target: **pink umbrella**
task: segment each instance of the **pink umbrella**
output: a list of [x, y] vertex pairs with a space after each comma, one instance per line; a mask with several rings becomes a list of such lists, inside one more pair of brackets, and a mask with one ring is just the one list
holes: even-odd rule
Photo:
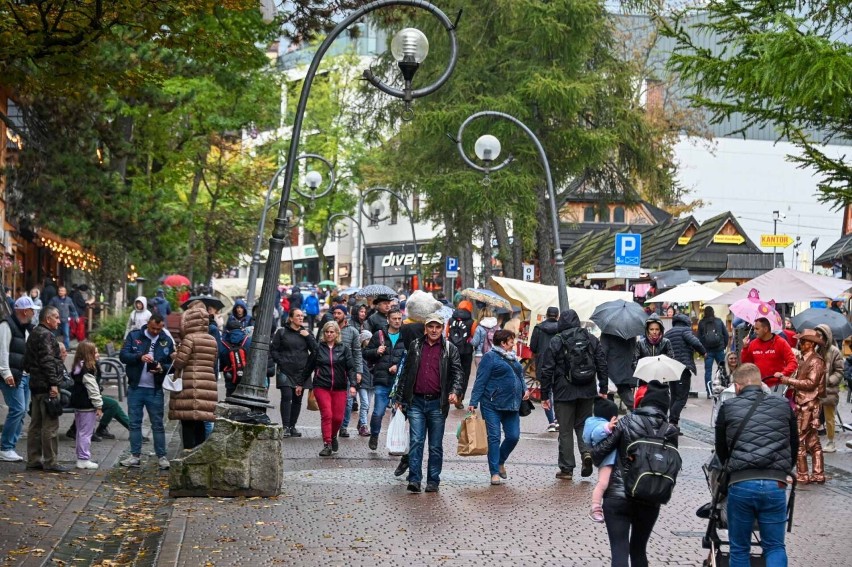
[[781, 317], [775, 309], [775, 301], [764, 302], [760, 298], [758, 290], [753, 288], [749, 292], [747, 297], [731, 304], [730, 311], [738, 317], [750, 323], [754, 323], [757, 318], [765, 318], [769, 320], [772, 331], [783, 330], [783, 322]]
[[190, 286], [191, 284], [190, 280], [186, 277], [182, 275], [177, 274], [173, 274], [165, 277], [162, 282], [165, 286], [171, 287]]

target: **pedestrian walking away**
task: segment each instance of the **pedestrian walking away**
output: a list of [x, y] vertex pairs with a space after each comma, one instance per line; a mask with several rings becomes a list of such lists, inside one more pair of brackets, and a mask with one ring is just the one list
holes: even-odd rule
[[[499, 485], [508, 477], [505, 464], [520, 438], [520, 409], [522, 400], [528, 400], [530, 394], [525, 384], [522, 366], [518, 361], [515, 351], [515, 335], [511, 331], [501, 330], [495, 333], [494, 338], [495, 344], [491, 351], [484, 355], [480, 363], [471, 395], [468, 411], [474, 412], [479, 405], [486, 424], [488, 440], [488, 462], [492, 485]], [[501, 445], [501, 428], [503, 435], [503, 440]]]
[[575, 436], [582, 460], [581, 476], [588, 477], [594, 472], [590, 449], [583, 440], [582, 434], [586, 419], [592, 415], [594, 399], [599, 396], [606, 397], [608, 389], [608, 374], [606, 356], [599, 340], [586, 329], [582, 328], [577, 314], [572, 308], [560, 313], [557, 329], [559, 333], [552, 338], [544, 356], [541, 378], [542, 405], [546, 410], [550, 405], [549, 397], [553, 394], [556, 417], [560, 424], [558, 450], [558, 461], [559, 471], [555, 477], [566, 480], [572, 479], [575, 466], [574, 441]]
[[[559, 311], [557, 307], [552, 306], [547, 308], [545, 320], [535, 325], [530, 340], [530, 349], [535, 355], [535, 370], [536, 378], [540, 386], [541, 378], [541, 369], [543, 364], [544, 354], [548, 347], [551, 339], [558, 333], [558, 319]], [[545, 412], [548, 422], [548, 432], [557, 432], [559, 428], [553, 408], [552, 392], [550, 398], [550, 407]]]
[[200, 301], [194, 301], [182, 315], [181, 322], [181, 342], [173, 362], [175, 371], [181, 374], [183, 389], [179, 392], [171, 392], [169, 398], [169, 420], [180, 420], [184, 449], [193, 449], [205, 440], [205, 422], [215, 422], [215, 409], [218, 402], [218, 391], [216, 377], [214, 371], [218, 354], [216, 340], [208, 332], [209, 318], [205, 305]]
[[464, 409], [463, 398], [466, 394], [473, 362], [474, 350], [472, 343], [473, 336], [477, 325], [472, 316], [473, 307], [470, 301], [464, 300], [458, 304], [458, 308], [454, 310], [447, 328], [447, 338], [458, 349], [462, 367], [462, 382], [461, 386], [462, 398], [454, 405], [458, 409]]
[[77, 469], [98, 469], [98, 464], [91, 460], [90, 447], [97, 423], [103, 415], [103, 402], [98, 381], [96, 377], [98, 370], [97, 366], [98, 354], [96, 345], [89, 341], [84, 340], [77, 347], [72, 367], [71, 376], [74, 382], [70, 403], [71, 407], [75, 409]]
[[[450, 404], [455, 404], [460, 394], [462, 375], [460, 358], [456, 348], [443, 337], [444, 320], [439, 314], [431, 314], [425, 320], [425, 335], [413, 341], [407, 351], [404, 371], [397, 388], [394, 402], [398, 409], [405, 407], [409, 422], [410, 444], [408, 459], [409, 470], [407, 491], [418, 494], [421, 490], [423, 450], [428, 436], [428, 456], [426, 492], [434, 493], [439, 490], [443, 459], [443, 437]], [[403, 466], [402, 461], [397, 470]]]
[[693, 334], [689, 317], [684, 314], [678, 314], [673, 317], [671, 329], [664, 334], [665, 338], [670, 341], [674, 355], [674, 359], [686, 366], [679, 381], [669, 384], [670, 390], [671, 404], [669, 412], [669, 422], [678, 428], [681, 413], [686, 404], [691, 387], [692, 376], [697, 372], [694, 356], [696, 352], [703, 356], [707, 354], [705, 348], [698, 338]]
[[724, 364], [725, 351], [729, 341], [729, 334], [725, 323], [715, 315], [713, 307], [705, 305], [703, 316], [698, 326], [698, 337], [706, 352], [704, 363], [704, 372], [705, 392], [708, 400], [710, 398], [712, 389], [712, 372], [714, 361], [718, 368]]
[[608, 376], [616, 387], [617, 393], [621, 403], [628, 412], [634, 408], [634, 391], [636, 387], [637, 381], [633, 376], [633, 357], [636, 347], [637, 340], [635, 337], [627, 339], [613, 335], [603, 333], [600, 338], [601, 345], [606, 356]]
[[787, 518], [786, 485], [795, 465], [799, 442], [796, 419], [787, 400], [779, 396], [766, 395], [762, 390], [761, 370], [753, 363], [744, 363], [732, 374], [736, 395], [721, 404], [715, 428], [715, 450], [720, 463], [729, 471], [729, 482], [727, 486], [727, 523], [730, 548], [730, 566], [735, 567], [748, 567], [751, 563], [751, 542], [755, 520], [758, 526], [765, 564], [769, 567], [787, 566], [785, 531]]
[[628, 497], [624, 476], [628, 461], [628, 446], [642, 438], [662, 436], [672, 446], [677, 447], [678, 434], [677, 429], [667, 423], [666, 416], [670, 401], [669, 390], [663, 387], [649, 388], [642, 398], [637, 409], [617, 421], [610, 436], [591, 448], [594, 460], [599, 466], [613, 450], [617, 450], [617, 460], [612, 472], [608, 486], [604, 494], [603, 515], [611, 550], [611, 566], [616, 567], [648, 567], [647, 546], [660, 512], [660, 505], [645, 502]]
[[50, 305], [42, 310], [40, 324], [30, 333], [26, 344], [23, 368], [30, 376], [29, 387], [31, 394], [31, 420], [27, 435], [27, 469], [41, 469], [51, 472], [67, 472], [71, 470], [57, 462], [59, 418], [48, 414], [46, 407], [48, 401], [59, 397], [59, 386], [62, 380], [64, 367], [55, 333], [61, 322], [58, 309]]
[[[300, 378], [308, 362], [314, 355], [318, 347], [316, 339], [303, 326], [304, 314], [300, 308], [291, 308], [288, 314], [287, 323], [276, 331], [271, 344], [270, 353], [277, 366], [276, 385], [281, 394], [280, 413], [284, 437], [300, 437], [303, 435], [296, 428], [302, 405], [302, 389], [297, 390]], [[310, 390], [311, 384], [305, 383], [304, 387]]]
[[338, 434], [343, 418], [348, 396], [355, 396], [357, 382], [355, 361], [349, 347], [342, 343], [341, 334], [338, 324], [332, 321], [325, 324], [322, 329], [323, 339], [305, 367], [296, 390], [300, 396], [306, 383], [312, 382], [313, 391], [320, 411], [322, 436], [324, 445], [318, 456], [327, 457], [338, 451]]
[[127, 399], [130, 422], [130, 456], [120, 461], [121, 466], [138, 467], [141, 463], [142, 428], [143, 412], [146, 412], [151, 423], [155, 451], [160, 469], [166, 470], [170, 467], [166, 454], [164, 419], [164, 394], [162, 386], [166, 373], [172, 370], [172, 361], [176, 355], [172, 338], [164, 332], [164, 322], [161, 315], [153, 314], [146, 325], [141, 329], [132, 332], [126, 336], [119, 358], [125, 365], [128, 382]]
[[31, 322], [37, 310], [35, 305], [29, 297], [22, 297], [15, 301], [15, 311], [0, 322], [0, 383], [0, 387], [8, 411], [0, 439], [0, 461], [19, 462], [24, 460], [16, 451], [16, 445], [21, 436], [24, 421], [30, 402], [29, 374], [24, 371], [24, 362], [28, 337], [32, 328]]

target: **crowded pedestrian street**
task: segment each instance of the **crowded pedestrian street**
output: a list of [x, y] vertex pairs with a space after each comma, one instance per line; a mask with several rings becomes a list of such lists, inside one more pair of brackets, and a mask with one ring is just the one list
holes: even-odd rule
[[[509, 478], [502, 486], [490, 486], [485, 457], [456, 457], [455, 429], [465, 411], [451, 410], [444, 440], [445, 460], [439, 494], [410, 494], [405, 490], [405, 478], [392, 475], [399, 458], [387, 456], [382, 435], [379, 452], [369, 451], [365, 437], [340, 439], [340, 451], [331, 459], [316, 457], [321, 444], [318, 412], [303, 412], [302, 437], [284, 441], [285, 476], [281, 496], [272, 498], [168, 498], [168, 473], [158, 471], [151, 455], [140, 469], [125, 469], [116, 465], [128, 446], [126, 431], [115, 440], [93, 444], [93, 458], [103, 464], [101, 470], [61, 476], [25, 472], [21, 463], [0, 463], [0, 518], [4, 524], [0, 558], [3, 566], [70, 565], [151, 565], [166, 566], [317, 565], [500, 565], [607, 566], [609, 553], [605, 528], [588, 519], [588, 504], [595, 477], [583, 479], [577, 470], [572, 481], [556, 479], [556, 433], [547, 433], [543, 412], [539, 408], [523, 419], [521, 439], [507, 466]], [[671, 503], [663, 507], [649, 544], [650, 565], [699, 566], [708, 554], [700, 545], [708, 522], [695, 516], [696, 510], [711, 499], [701, 467], [711, 455], [712, 435], [709, 425], [712, 400], [690, 398], [682, 418], [684, 435], [679, 447], [684, 463]], [[792, 532], [786, 538], [791, 565], [834, 563], [849, 552], [844, 528], [852, 519], [852, 451], [841, 443], [837, 453], [826, 456], [827, 483], [798, 487]], [[60, 436], [60, 462], [73, 463], [73, 441]], [[168, 424], [170, 456], [180, 452], [175, 422]], [[852, 407], [843, 400], [838, 413], [852, 418]], [[65, 416], [59, 429], [64, 432], [71, 420]], [[852, 438], [852, 433], [839, 433], [841, 442]]]

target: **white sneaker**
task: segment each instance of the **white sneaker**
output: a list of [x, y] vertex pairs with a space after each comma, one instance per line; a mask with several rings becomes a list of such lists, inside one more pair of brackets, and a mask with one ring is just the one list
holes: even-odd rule
[[160, 470], [166, 470], [170, 469], [170, 463], [167, 457], [163, 456], [158, 459], [158, 463]]
[[823, 449], [824, 454], [825, 453], [834, 453], [837, 451], [835, 443], [832, 441], [828, 441]]
[[76, 460], [76, 468], [80, 469], [84, 469], [95, 470], [99, 468], [99, 465], [89, 460]]
[[6, 451], [0, 451], [0, 461], [11, 462], [19, 462], [23, 461], [23, 457], [17, 454], [14, 449]]
[[126, 458], [120, 461], [120, 465], [127, 467], [140, 467], [140, 458], [132, 455], [131, 455]]

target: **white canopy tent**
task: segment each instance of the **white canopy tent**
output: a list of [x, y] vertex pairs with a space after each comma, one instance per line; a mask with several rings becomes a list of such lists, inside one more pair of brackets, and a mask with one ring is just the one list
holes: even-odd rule
[[773, 300], [777, 303], [794, 303], [812, 301], [831, 300], [852, 287], [852, 281], [813, 274], [787, 268], [776, 268], [743, 284], [713, 300], [714, 304], [731, 304], [741, 299], [745, 299], [751, 289], [757, 289], [762, 300], [766, 301]]

